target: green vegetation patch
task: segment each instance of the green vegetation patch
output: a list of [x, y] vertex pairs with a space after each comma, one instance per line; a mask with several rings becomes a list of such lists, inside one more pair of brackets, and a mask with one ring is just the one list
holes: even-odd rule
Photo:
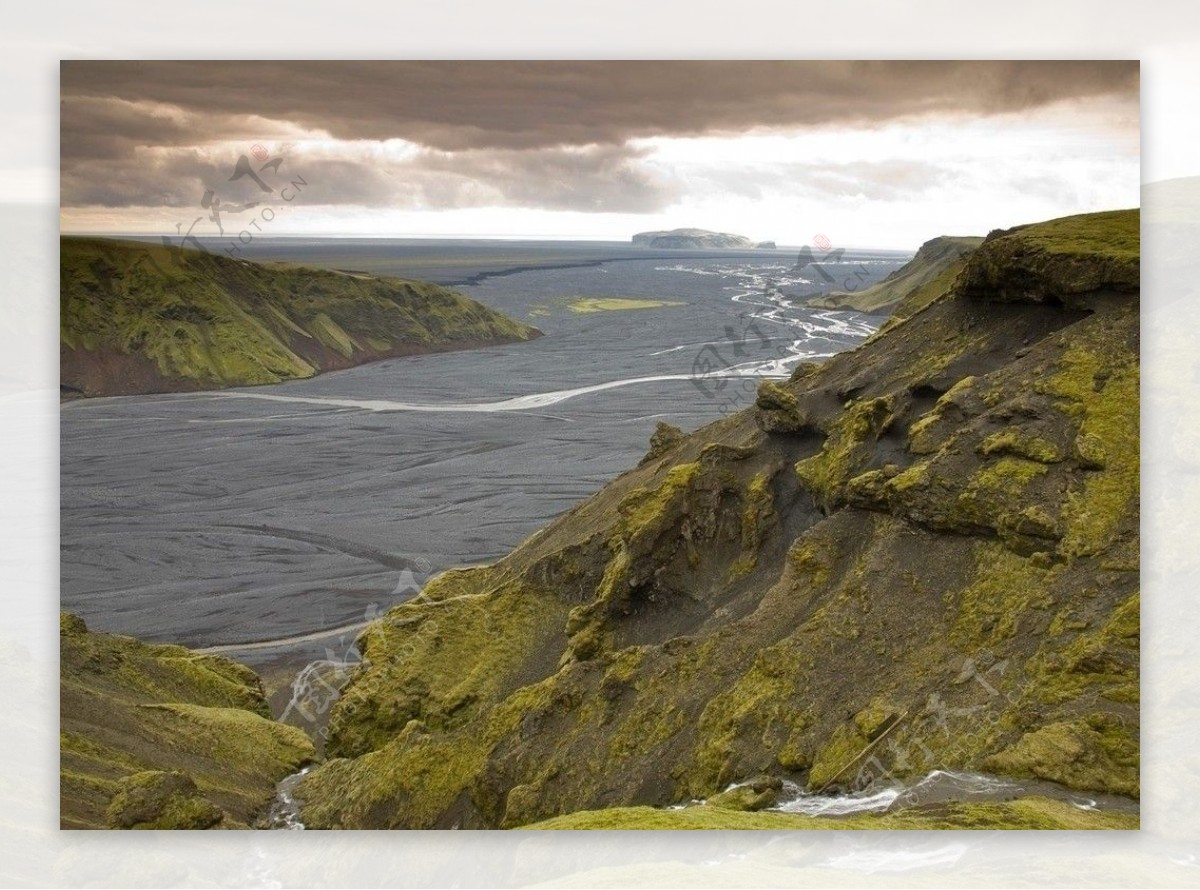
[[360, 277], [281, 264], [261, 265], [192, 250], [173, 252], [163, 247], [131, 241], [63, 237], [60, 242], [60, 336], [63, 355], [63, 383], [88, 395], [274, 383], [391, 354], [488, 342], [526, 340], [538, 335], [536, 329], [510, 320], [472, 300], [437, 285], [386, 278]]
[[1038, 797], [1029, 797], [1007, 802], [975, 804], [949, 804], [931, 811], [908, 810], [876, 815], [869, 814], [842, 818], [814, 817], [776, 812], [746, 812], [717, 807], [695, 806], [674, 810], [664, 810], [647, 807], [629, 807], [578, 812], [525, 826], [525, 830], [863, 830], [999, 829], [1008, 830], [1069, 830], [1138, 829], [1139, 817], [1128, 814], [1081, 810], [1065, 802]]
[[570, 300], [566, 307], [573, 312], [583, 314], [588, 314], [600, 312], [641, 310], [683, 306], [688, 304], [684, 301], [638, 298], [601, 297], [577, 297]]

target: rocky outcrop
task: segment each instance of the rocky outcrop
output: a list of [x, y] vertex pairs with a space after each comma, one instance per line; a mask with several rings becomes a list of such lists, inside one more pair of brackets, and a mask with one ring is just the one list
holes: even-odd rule
[[60, 695], [61, 828], [221, 829], [250, 827], [272, 801], [277, 781], [317, 758], [312, 744], [300, 729], [273, 722], [259, 679], [248, 668], [219, 657], [196, 654], [182, 647], [141, 643], [131, 638], [90, 632], [79, 617], [63, 612], [60, 621], [61, 690]]
[[256, 264], [196, 250], [177, 250], [131, 241], [65, 237], [61, 239], [60, 385], [65, 396], [94, 396], [193, 390], [281, 382], [384, 358], [513, 342], [541, 336], [534, 328], [510, 320], [472, 300], [432, 284], [341, 273], [277, 264]]
[[774, 242], [761, 242], [757, 244], [750, 239], [744, 236], [692, 228], [682, 228], [666, 231], [652, 231], [635, 234], [632, 239], [633, 245], [659, 249], [702, 250], [707, 249], [748, 249], [758, 247], [774, 246]]
[[[817, 791], [924, 774], [933, 769], [972, 769], [1051, 779], [1082, 790], [1138, 795], [1138, 299], [1103, 282], [1092, 299], [1012, 301], [1009, 288], [957, 287], [857, 349], [763, 387], [755, 407], [672, 443], [491, 566], [450, 572], [431, 582], [420, 602], [395, 607], [363, 635], [364, 665], [334, 708], [325, 763], [299, 786], [306, 824], [330, 827], [514, 827], [582, 810], [651, 806], [713, 796], [734, 784], [782, 777]], [[1137, 231], [1138, 213], [1075, 218], [1069, 228], [1120, 244]], [[1029, 293], [1051, 292], [1066, 272], [1036, 264], [1022, 286]], [[1035, 823], [1032, 804], [987, 819]], [[1053, 241], [1038, 225], [1022, 237]], [[641, 809], [648, 826], [661, 811]], [[965, 282], [986, 280], [968, 267]]]
[[1074, 307], [1088, 307], [1096, 296], [1105, 294], [1128, 295], [1140, 290], [1140, 232], [1129, 224], [1128, 211], [1114, 211], [1081, 217], [1069, 217], [1038, 225], [992, 231], [956, 286], [963, 294], [1013, 302], [1046, 302]]
[[641, 463], [645, 463], [661, 457], [686, 437], [679, 427], [659, 421], [651, 437], [647, 454], [643, 458]]

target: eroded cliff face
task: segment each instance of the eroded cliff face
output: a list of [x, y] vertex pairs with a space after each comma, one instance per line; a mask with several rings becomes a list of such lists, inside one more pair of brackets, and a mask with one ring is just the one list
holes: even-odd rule
[[995, 234], [979, 247], [949, 293], [851, 352], [762, 387], [756, 407], [682, 438], [662, 435], [651, 457], [491, 566], [444, 573], [415, 602], [394, 608], [363, 635], [366, 664], [343, 694], [331, 721], [330, 756], [299, 788], [306, 824], [319, 827], [513, 827], [580, 810], [689, 800], [761, 774], [790, 778], [815, 791], [956, 767], [1053, 780], [1078, 789], [1138, 795], [1138, 301], [1136, 287], [1138, 212], [1077, 217]]

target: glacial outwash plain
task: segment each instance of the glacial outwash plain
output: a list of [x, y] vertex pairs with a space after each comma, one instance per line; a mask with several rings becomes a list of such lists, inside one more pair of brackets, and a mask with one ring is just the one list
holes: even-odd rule
[[[334, 702], [321, 753], [300, 731], [271, 720], [257, 676], [232, 660], [90, 631], [73, 615], [63, 616], [63, 827], [220, 828], [268, 827], [277, 783], [286, 780], [294, 819], [310, 829], [1137, 828], [1139, 793], [1139, 211], [1073, 216], [990, 233], [984, 240], [939, 239], [865, 298], [892, 319], [862, 345], [759, 385], [753, 404], [689, 434], [661, 423], [643, 460], [493, 563], [444, 571], [368, 626], [357, 643], [364, 659]], [[537, 332], [432, 286], [404, 285], [426, 300], [445, 301], [446, 328], [401, 319], [398, 284], [329, 272], [304, 312], [280, 309], [292, 271], [205, 258], [188, 262], [204, 300], [163, 303], [153, 326], [84, 336], [99, 323], [85, 318], [64, 335], [64, 381], [86, 393], [103, 393], [117, 339], [141, 336], [143, 380], [199, 389], [258, 375], [303, 376], [358, 355], [402, 354], [400, 344], [519, 341]], [[121, 293], [140, 268], [107, 242], [64, 242], [64, 302], [85, 306], [89, 288]], [[236, 333], [198, 316], [208, 300], [235, 300], [248, 319]], [[212, 348], [235, 334], [259, 360], [230, 366]], [[896, 789], [881, 807], [836, 807]], [[965, 785], [1003, 789], [993, 796], [952, 793]]]

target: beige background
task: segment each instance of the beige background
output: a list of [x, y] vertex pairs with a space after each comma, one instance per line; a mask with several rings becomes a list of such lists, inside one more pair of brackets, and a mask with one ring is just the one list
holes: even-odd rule
[[[0, 422], [4, 487], [0, 502], [0, 806], [0, 884], [138, 886], [518, 886], [542, 884], [581, 886], [1195, 886], [1200, 883], [1200, 644], [1195, 640], [1200, 582], [1200, 427], [1195, 404], [1200, 375], [1200, 261], [1195, 256], [1200, 214], [1200, 122], [1195, 101], [1200, 80], [1200, 5], [1182, 3], [1010, 2], [974, 6], [958, 2], [737, 3], [649, 2], [265, 3], [179, 0], [173, 3], [111, 2], [81, 14], [56, 1], [6, 6], [0, 44], [5, 139], [0, 140], [0, 202], [0, 265]], [[473, 833], [147, 835], [57, 832], [57, 307], [56, 282], [58, 58], [554, 57], [833, 58], [950, 57], [1141, 58], [1143, 79], [1144, 332], [1143, 459], [1144, 574], [1143, 621], [1143, 830], [1139, 833], [677, 833], [572, 834]]]

